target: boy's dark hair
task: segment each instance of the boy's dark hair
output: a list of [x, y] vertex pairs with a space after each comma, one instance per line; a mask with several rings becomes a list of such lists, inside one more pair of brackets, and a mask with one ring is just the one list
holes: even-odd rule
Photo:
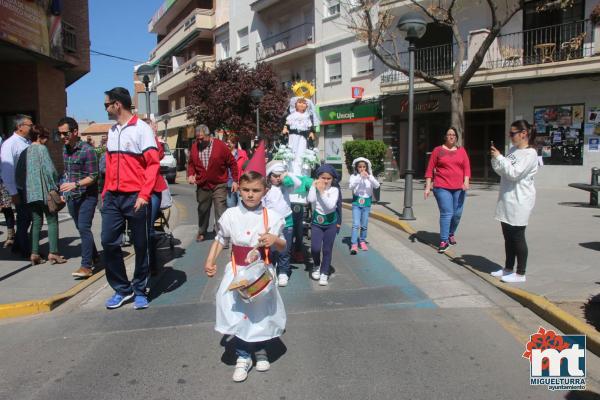
[[78, 130], [78, 124], [75, 119], [74, 119], [70, 117], [64, 117], [59, 120], [57, 124], [57, 128], [65, 124], [67, 124], [69, 128], [69, 132], [70, 131]]
[[122, 87], [116, 87], [104, 93], [107, 95], [110, 101], [119, 101], [123, 106], [125, 108], [129, 110], [131, 109], [132, 102], [130, 94], [128, 90]]
[[265, 188], [267, 188], [267, 183], [265, 177], [261, 174], [257, 172], [253, 171], [249, 171], [242, 174], [239, 180], [240, 185], [245, 182], [252, 183], [250, 182], [260, 181]]

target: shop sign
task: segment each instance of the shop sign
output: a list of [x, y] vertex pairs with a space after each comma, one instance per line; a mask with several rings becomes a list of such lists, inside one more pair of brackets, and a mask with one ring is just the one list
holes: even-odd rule
[[363, 96], [364, 92], [364, 88], [362, 87], [353, 86], [352, 89], [352, 98], [355, 99], [361, 99]]
[[[423, 101], [419, 101], [414, 104], [414, 110], [420, 112], [431, 112], [436, 111], [440, 108], [440, 103], [438, 98], [430, 98]], [[408, 98], [401, 100], [400, 107], [400, 112], [408, 112], [409, 103]]]
[[380, 102], [372, 102], [374, 103], [360, 104], [347, 104], [330, 107], [322, 107], [320, 110], [322, 125], [365, 122], [371, 122], [380, 118]]

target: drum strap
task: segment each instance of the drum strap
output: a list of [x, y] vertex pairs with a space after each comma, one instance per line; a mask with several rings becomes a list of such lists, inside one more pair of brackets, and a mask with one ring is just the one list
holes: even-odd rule
[[[265, 232], [267, 231], [269, 225], [268, 220], [268, 216], [267, 209], [263, 207], [263, 221]], [[233, 272], [234, 276], [237, 275], [237, 265], [235, 261], [235, 257], [233, 251], [231, 253], [231, 260]], [[265, 262], [266, 264], [270, 264], [269, 253], [269, 248], [265, 246], [264, 250], [265, 254]]]

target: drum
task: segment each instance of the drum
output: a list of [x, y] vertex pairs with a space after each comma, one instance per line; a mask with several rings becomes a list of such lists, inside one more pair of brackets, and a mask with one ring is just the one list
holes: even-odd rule
[[243, 301], [249, 303], [266, 294], [273, 290], [273, 275], [269, 269], [260, 258], [247, 266], [241, 266], [237, 268], [237, 273], [229, 287], [230, 290], [236, 290]]

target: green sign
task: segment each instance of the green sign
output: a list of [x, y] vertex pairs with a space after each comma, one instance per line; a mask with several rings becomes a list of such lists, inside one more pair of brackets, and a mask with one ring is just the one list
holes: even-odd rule
[[360, 122], [371, 121], [377, 119], [379, 119], [381, 114], [379, 102], [370, 102], [372, 103], [355, 104], [357, 103], [345, 104], [336, 106], [320, 107], [320, 113], [321, 119], [325, 124], [329, 124], [337, 122], [341, 123], [348, 122]]

